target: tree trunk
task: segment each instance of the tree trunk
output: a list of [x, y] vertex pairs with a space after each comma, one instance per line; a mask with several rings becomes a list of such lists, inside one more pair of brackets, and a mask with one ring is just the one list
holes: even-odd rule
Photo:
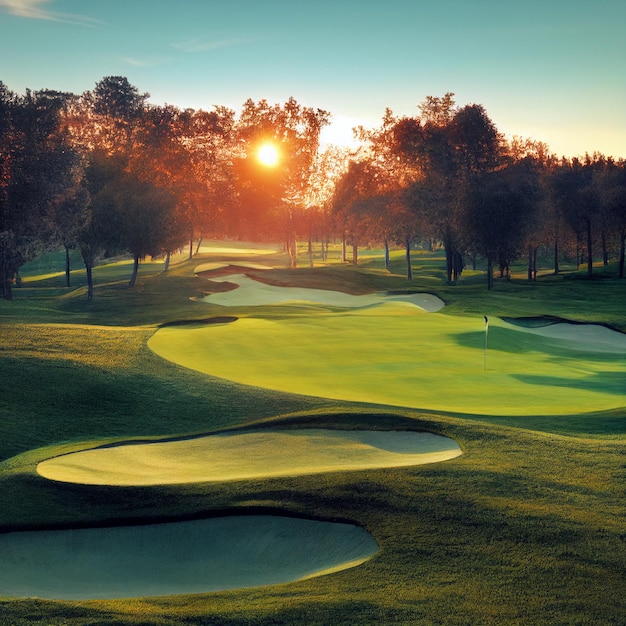
[[537, 275], [537, 271], [538, 263], [537, 265], [538, 251], [539, 247], [535, 245], [533, 253], [533, 281], [536, 281]]
[[559, 249], [558, 240], [559, 239], [555, 238], [554, 245], [554, 275], [558, 275], [560, 270], [559, 263]]
[[493, 286], [493, 259], [489, 256], [487, 259], [487, 282], [488, 290], [491, 290]]
[[134, 258], [133, 269], [131, 277], [128, 284], [128, 288], [133, 288], [135, 285], [138, 272], [139, 263], [139, 259], [138, 255], [135, 255]]
[[352, 264], [356, 266], [357, 264], [358, 266], [358, 244], [353, 242], [352, 247]]
[[384, 255], [385, 269], [388, 270], [390, 269], [390, 256], [389, 245], [388, 240], [384, 240]]
[[309, 265], [311, 268], [314, 266], [313, 257], [313, 249], [312, 234], [311, 229], [309, 229], [308, 242], [308, 247]]
[[7, 252], [5, 248], [2, 244], [4, 242], [0, 242], [2, 252], [2, 256], [1, 260], [2, 264], [1, 270], [2, 288], [2, 295], [5, 300], [12, 300], [12, 290], [11, 286], [12, 276], [9, 270], [7, 260]]
[[407, 235], [405, 242], [405, 251], [407, 270], [407, 280], [411, 281], [413, 277], [412, 273], [411, 254], [411, 242], [409, 237]]
[[93, 278], [92, 269], [92, 265], [89, 263], [85, 263], [87, 282], [87, 299], [89, 303], [93, 300], [94, 290]]
[[200, 248], [203, 241], [203, 237], [201, 236], [200, 236], [197, 243], [196, 248], [195, 255], [197, 256], [199, 253]]
[[193, 225], [190, 229], [189, 236], [189, 259], [190, 261], [193, 257], [193, 248], [194, 232]]
[[12, 300], [12, 286], [10, 278], [4, 277], [3, 284], [3, 298], [6, 300]]
[[345, 233], [342, 236], [342, 240], [341, 259], [344, 264], [345, 263], [347, 262], [347, 245]]
[[449, 246], [444, 244], [446, 260], [446, 279], [448, 284], [452, 284], [453, 270], [453, 262], [452, 257], [453, 253]]
[[296, 237], [295, 233], [291, 233], [287, 235], [287, 241], [286, 245], [289, 258], [289, 265], [290, 269], [295, 269], [297, 266], [297, 244]]
[[593, 266], [593, 257], [592, 236], [591, 221], [588, 217], [586, 221], [587, 231], [587, 274], [588, 278], [592, 278]]
[[455, 284], [459, 278], [460, 279], [462, 272], [464, 268], [464, 263], [462, 254], [457, 250], [455, 249], [452, 257], [453, 263], [452, 272], [453, 270], [453, 280]]
[[608, 266], [609, 262], [608, 252], [607, 248], [606, 233], [605, 231], [602, 231], [601, 238], [602, 242], [602, 246], [603, 264], [605, 267]]
[[527, 277], [528, 281], [533, 281], [534, 271], [534, 257], [535, 259], [534, 253], [533, 246], [529, 244], [528, 249], [528, 264]]
[[620, 237], [620, 250], [619, 261], [618, 278], [623, 279], [624, 277], [624, 270], [626, 251], [626, 230], [623, 230]]
[[163, 268], [164, 273], [168, 272], [171, 260], [171, 252], [169, 251], [167, 251], [164, 264], [164, 270]]
[[70, 253], [69, 248], [65, 245], [65, 267], [66, 287], [70, 287], [71, 270], [70, 257]]

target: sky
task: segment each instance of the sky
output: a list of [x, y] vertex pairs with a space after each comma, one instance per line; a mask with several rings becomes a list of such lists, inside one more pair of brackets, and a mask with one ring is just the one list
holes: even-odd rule
[[100, 0], [0, 0], [0, 81], [16, 93], [47, 88], [79, 94], [92, 89], [105, 76], [124, 76], [142, 93], [150, 93], [149, 102], [210, 110], [216, 105], [239, 110], [248, 98], [280, 104], [293, 96], [300, 104], [329, 111], [334, 122], [324, 135], [325, 142], [348, 143], [352, 126], [379, 127], [387, 107], [397, 116], [419, 116], [418, 106], [427, 97], [454, 92], [457, 105], [482, 104], [500, 132], [544, 141], [557, 156], [579, 156], [596, 151], [615, 157], [626, 157], [626, 0]]

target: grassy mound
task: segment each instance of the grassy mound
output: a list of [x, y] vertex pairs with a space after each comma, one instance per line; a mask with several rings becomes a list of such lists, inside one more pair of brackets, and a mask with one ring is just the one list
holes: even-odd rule
[[102, 447], [63, 455], [38, 464], [37, 473], [51, 480], [84, 484], [128, 486], [227, 481], [316, 474], [332, 472], [418, 465], [448, 460], [462, 454], [459, 446], [450, 439], [429, 433], [305, 429], [301, 430], [264, 431], [217, 435], [154, 443], [140, 443]]

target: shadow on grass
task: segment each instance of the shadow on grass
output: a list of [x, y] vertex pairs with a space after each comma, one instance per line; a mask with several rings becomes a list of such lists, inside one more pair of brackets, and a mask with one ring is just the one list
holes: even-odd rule
[[483, 422], [521, 429], [576, 437], [581, 436], [603, 436], [626, 435], [626, 409], [617, 409], [607, 412], [552, 416], [477, 416], [469, 415], [464, 417], [469, 420]]
[[[624, 361], [624, 355], [618, 353], [598, 351], [594, 351], [591, 345], [586, 349], [578, 349], [571, 346], [576, 345], [575, 340], [552, 338], [525, 332], [520, 332], [513, 329], [490, 327], [488, 338], [488, 350], [514, 354], [542, 353], [548, 355], [561, 363], [566, 359], [574, 361], [581, 359], [588, 361], [611, 362], [620, 362]], [[458, 333], [453, 338], [460, 346], [478, 350], [484, 350], [485, 332], [481, 331]]]
[[238, 317], [234, 316], [216, 316], [212, 317], [199, 319], [179, 320], [171, 321], [162, 323], [159, 328], [178, 326], [201, 326], [215, 324], [225, 324], [232, 323], [238, 320]]
[[562, 377], [539, 375], [513, 375], [514, 378], [526, 384], [554, 387], [561, 387], [574, 388], [586, 391], [617, 395], [622, 395], [626, 398], [626, 375], [622, 372], [597, 372], [592, 375], [584, 379], [574, 379], [567, 377]]

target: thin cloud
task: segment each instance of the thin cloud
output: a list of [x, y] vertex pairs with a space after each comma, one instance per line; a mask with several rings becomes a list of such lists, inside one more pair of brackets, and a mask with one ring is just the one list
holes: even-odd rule
[[0, 8], [9, 14], [25, 18], [38, 19], [72, 24], [95, 28], [103, 23], [98, 20], [87, 16], [57, 12], [49, 10], [45, 7], [53, 0], [0, 0]]
[[151, 60], [139, 59], [131, 57], [122, 57], [122, 61], [127, 64], [136, 67], [150, 67], [158, 64], [160, 62], [155, 60]]
[[171, 44], [172, 47], [178, 50], [190, 53], [206, 51], [246, 44], [250, 43], [254, 40], [252, 38], [236, 38], [216, 40], [209, 40], [197, 38]]

